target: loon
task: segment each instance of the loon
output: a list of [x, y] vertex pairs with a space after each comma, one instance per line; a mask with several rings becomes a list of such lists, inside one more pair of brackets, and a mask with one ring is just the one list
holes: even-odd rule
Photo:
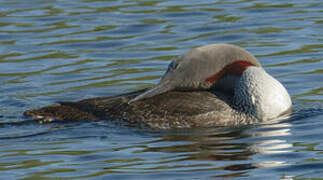
[[290, 96], [284, 86], [277, 80], [266, 72], [256, 58], [246, 50], [237, 46], [228, 44], [212, 44], [196, 48], [178, 57], [170, 63], [167, 70], [159, 82], [152, 89], [138, 91], [110, 97], [101, 97], [86, 99], [80, 101], [70, 102], [62, 102], [39, 109], [25, 111], [24, 114], [42, 122], [53, 121], [107, 120], [135, 126], [144, 126], [155, 129], [164, 129], [185, 128], [219, 126], [230, 126], [243, 125], [269, 121], [290, 112], [292, 104]]

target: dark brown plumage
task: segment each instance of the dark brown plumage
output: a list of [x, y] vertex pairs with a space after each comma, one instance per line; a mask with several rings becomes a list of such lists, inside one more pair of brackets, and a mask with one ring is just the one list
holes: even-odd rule
[[151, 128], [162, 129], [217, 126], [240, 125], [254, 123], [260, 121], [266, 121], [275, 118], [289, 110], [291, 106], [291, 100], [289, 95], [284, 86], [271, 76], [265, 72], [256, 58], [251, 54], [245, 50], [234, 45], [220, 44], [214, 44], [196, 48], [178, 57], [169, 65], [168, 69], [158, 84], [146, 91], [140, 91], [113, 97], [104, 97], [87, 99], [75, 102], [62, 102], [58, 104], [42, 108], [38, 110], [30, 110], [23, 113], [27, 116], [31, 116], [44, 122], [53, 120], [60, 121], [101, 120], [110, 120], [116, 122], [125, 123], [129, 125], [146, 126]]
[[[74, 102], [62, 102], [36, 110], [29, 110], [24, 113], [25, 116], [29, 116], [44, 121], [69, 121], [92, 120], [108, 120], [123, 124], [139, 126], [146, 126], [150, 128], [161, 129], [179, 128], [200, 127], [206, 127], [220, 125], [230, 125], [241, 124], [241, 122], [232, 121], [232, 113], [233, 109], [229, 106], [231, 99], [226, 99], [224, 95], [217, 93], [217, 95], [207, 91], [201, 91], [185, 92], [173, 91], [158, 95], [152, 98], [141, 100], [128, 104], [128, 101], [144, 91], [137, 91], [139, 92], [130, 93], [113, 97], [104, 97], [92, 98]], [[214, 115], [218, 113], [218, 117]]]

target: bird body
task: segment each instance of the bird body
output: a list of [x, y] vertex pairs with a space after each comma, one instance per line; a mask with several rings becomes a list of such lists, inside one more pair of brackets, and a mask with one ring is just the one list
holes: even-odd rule
[[140, 91], [121, 95], [113, 97], [106, 97], [87, 99], [75, 102], [65, 102], [35, 110], [26, 111], [25, 115], [40, 119], [66, 121], [107, 119], [117, 122], [122, 122], [131, 125], [141, 125], [159, 129], [183, 128], [198, 127], [221, 126], [240, 125], [266, 121], [276, 118], [291, 110], [291, 100], [287, 91], [281, 83], [267, 73], [265, 71], [255, 57], [245, 50], [237, 46], [225, 44], [213, 44], [194, 49], [180, 56], [171, 62], [166, 72], [158, 84], [148, 90]]

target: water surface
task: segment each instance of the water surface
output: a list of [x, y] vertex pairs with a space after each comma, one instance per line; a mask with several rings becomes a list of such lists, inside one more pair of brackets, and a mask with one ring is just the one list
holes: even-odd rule
[[[267, 0], [206, 1], [117, 0], [72, 0], [68, 1], [54, 0], [0, 0], [0, 175], [1, 179], [150, 179], [212, 179], [217, 178], [282, 179], [315, 178], [323, 177], [323, 137], [322, 133], [323, 119], [322, 103], [323, 99], [323, 30], [323, 3], [316, 0], [309, 0], [272, 2]], [[266, 70], [285, 85], [292, 97], [294, 110], [293, 116], [287, 121], [255, 126], [164, 131], [157, 131], [119, 126], [106, 121], [54, 124], [42, 124], [28, 123], [22, 115], [24, 110], [37, 108], [60, 101], [112, 95], [152, 86], [157, 82], [173, 58], [195, 47], [214, 43], [230, 43], [244, 47], [258, 58]]]

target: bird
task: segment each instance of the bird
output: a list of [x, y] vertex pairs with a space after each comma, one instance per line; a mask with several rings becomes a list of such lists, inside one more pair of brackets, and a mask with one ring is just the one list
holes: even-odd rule
[[267, 73], [256, 58], [246, 50], [238, 46], [229, 44], [211, 44], [195, 48], [175, 58], [169, 65], [166, 71], [159, 82], [151, 88], [109, 97], [99, 97], [69, 102], [61, 102], [45, 107], [38, 109], [25, 111], [23, 115], [28, 116], [41, 122], [64, 121], [97, 120], [108, 120], [117, 123], [133, 126], [147, 127], [153, 129], [166, 129], [189, 128], [219, 126], [235, 126], [252, 124], [269, 121], [290, 114], [292, 107], [292, 102], [289, 94], [285, 87], [276, 79]]

